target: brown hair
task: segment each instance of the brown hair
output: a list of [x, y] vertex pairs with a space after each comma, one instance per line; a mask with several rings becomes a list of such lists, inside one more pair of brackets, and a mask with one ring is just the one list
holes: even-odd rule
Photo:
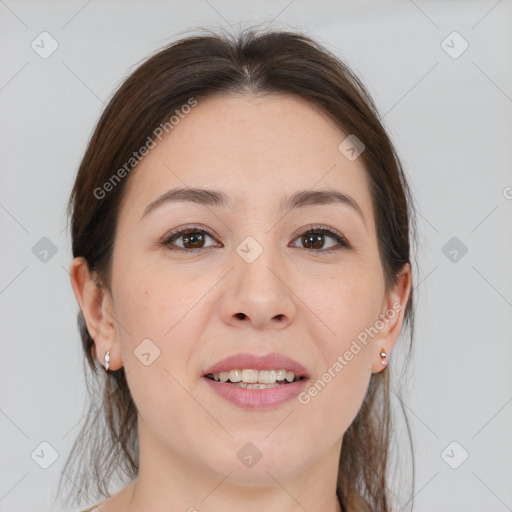
[[[415, 220], [411, 194], [396, 152], [379, 118], [378, 112], [369, 94], [359, 79], [340, 59], [308, 36], [294, 32], [271, 30], [257, 31], [253, 28], [243, 30], [236, 36], [209, 31], [175, 41], [146, 60], [126, 79], [108, 103], [93, 133], [78, 171], [68, 204], [68, 214], [71, 219], [72, 252], [74, 257], [84, 257], [99, 286], [110, 288], [112, 257], [118, 212], [128, 175], [99, 200], [94, 192], [106, 184], [118, 168], [132, 169], [136, 161], [127, 168], [134, 151], [155, 138], [155, 130], [192, 98], [199, 101], [214, 93], [266, 94], [273, 93], [293, 94], [320, 108], [346, 133], [355, 135], [366, 147], [361, 155], [367, 171], [374, 208], [379, 250], [387, 291], [397, 282], [397, 274], [410, 259], [410, 238], [414, 241]], [[84, 354], [84, 371], [99, 391], [95, 403], [92, 383], [86, 380], [91, 399], [89, 412], [63, 469], [59, 489], [65, 477], [72, 482], [71, 494], [77, 504], [82, 497], [88, 499], [109, 496], [108, 484], [114, 476], [136, 478], [138, 471], [137, 411], [130, 394], [123, 368], [98, 377], [97, 368], [91, 350], [93, 343], [80, 310], [78, 320]], [[391, 500], [387, 471], [390, 465], [392, 425], [389, 368], [372, 375], [366, 397], [356, 417], [344, 435], [338, 473], [337, 496], [345, 512], [356, 499], [363, 502], [374, 512], [389, 512]], [[413, 295], [412, 288], [403, 318], [411, 331], [407, 360], [410, 360], [413, 334]], [[401, 400], [409, 443], [412, 451], [411, 433]], [[88, 494], [93, 483], [95, 495]], [[93, 374], [85, 369], [85, 360]]]

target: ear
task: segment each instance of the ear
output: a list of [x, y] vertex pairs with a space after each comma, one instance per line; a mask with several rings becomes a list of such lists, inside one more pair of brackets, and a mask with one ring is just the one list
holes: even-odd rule
[[92, 348], [92, 355], [104, 366], [105, 362], [104, 357], [107, 351], [110, 350], [110, 370], [118, 370], [122, 365], [121, 355], [113, 310], [113, 303], [110, 293], [89, 271], [86, 260], [82, 257], [73, 258], [70, 268], [71, 284], [85, 320], [89, 334], [94, 341]]
[[[384, 325], [375, 338], [373, 344], [371, 369], [372, 373], [377, 373], [386, 368], [391, 353], [396, 343], [402, 328], [404, 319], [406, 306], [408, 302], [412, 285], [412, 274], [410, 264], [406, 263], [397, 275], [397, 283], [384, 299], [382, 305], [381, 312], [379, 317]], [[381, 351], [386, 352], [386, 358], [381, 357]]]

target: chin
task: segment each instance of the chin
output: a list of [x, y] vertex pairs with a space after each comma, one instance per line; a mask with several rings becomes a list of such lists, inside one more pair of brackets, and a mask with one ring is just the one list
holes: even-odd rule
[[[275, 485], [274, 476], [277, 480], [291, 478], [301, 473], [308, 464], [308, 459], [312, 465], [317, 452], [309, 454], [302, 452], [304, 444], [299, 442], [300, 437], [290, 442], [289, 435], [279, 437], [277, 430], [268, 435], [273, 429], [266, 429], [265, 433], [251, 434], [246, 432], [244, 436], [236, 436], [225, 444], [221, 445], [218, 439], [211, 441], [217, 445], [216, 451], [207, 450], [209, 457], [205, 463], [210, 469], [224, 477], [229, 474], [229, 482], [244, 485], [253, 485], [258, 486]], [[311, 439], [306, 446], [317, 446]]]

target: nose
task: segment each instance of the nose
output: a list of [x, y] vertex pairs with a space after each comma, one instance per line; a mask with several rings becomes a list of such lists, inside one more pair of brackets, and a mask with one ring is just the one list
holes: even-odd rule
[[248, 263], [235, 254], [236, 261], [225, 286], [225, 292], [221, 302], [220, 311], [222, 319], [225, 323], [236, 327], [249, 326], [260, 330], [285, 328], [293, 322], [296, 314], [296, 307], [293, 300], [294, 294], [287, 280], [285, 271], [267, 256], [268, 251], [264, 251], [253, 263]]

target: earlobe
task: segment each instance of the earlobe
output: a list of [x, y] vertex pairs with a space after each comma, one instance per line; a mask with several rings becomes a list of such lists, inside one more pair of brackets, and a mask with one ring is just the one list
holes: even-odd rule
[[410, 294], [412, 285], [412, 277], [410, 264], [406, 263], [397, 275], [397, 282], [393, 289], [385, 299], [383, 304], [384, 312], [380, 314], [385, 326], [376, 342], [375, 350], [379, 350], [379, 356], [375, 358], [372, 364], [372, 373], [378, 373], [387, 367], [389, 357], [395, 345], [401, 331], [406, 309]]
[[[370, 366], [370, 373], [378, 373], [382, 371], [387, 367], [388, 363], [388, 353], [382, 345], [379, 351], [379, 359], [377, 362], [377, 358], [372, 359]], [[380, 343], [377, 340], [376, 343]]]

